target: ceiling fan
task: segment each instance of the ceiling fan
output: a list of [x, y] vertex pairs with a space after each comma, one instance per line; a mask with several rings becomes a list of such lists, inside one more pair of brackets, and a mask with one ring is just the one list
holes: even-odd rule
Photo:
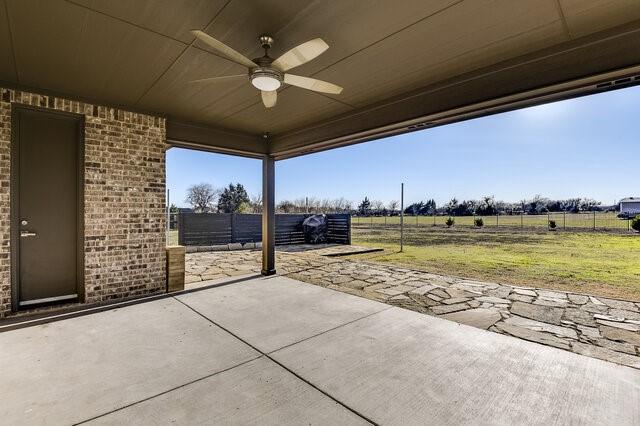
[[251, 60], [223, 43], [200, 30], [190, 31], [195, 37], [215, 50], [229, 60], [248, 68], [248, 74], [243, 74], [206, 78], [192, 81], [192, 83], [204, 83], [228, 80], [247, 76], [251, 84], [261, 92], [263, 104], [267, 108], [275, 106], [277, 99], [277, 91], [283, 83], [318, 92], [333, 94], [340, 94], [343, 88], [334, 84], [312, 78], [286, 73], [286, 71], [310, 61], [326, 51], [329, 47], [322, 39], [318, 38], [303, 43], [285, 53], [275, 60], [267, 54], [274, 41], [272, 37], [264, 35], [258, 39], [265, 52], [264, 56]]

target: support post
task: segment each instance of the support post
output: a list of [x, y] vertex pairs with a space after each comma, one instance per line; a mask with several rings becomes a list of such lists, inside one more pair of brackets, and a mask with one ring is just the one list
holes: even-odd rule
[[262, 196], [263, 202], [262, 225], [262, 275], [272, 275], [276, 273], [275, 264], [275, 161], [273, 157], [266, 155], [263, 158], [263, 172], [262, 177], [263, 191]]
[[403, 252], [404, 228], [404, 183], [401, 183], [401, 198], [400, 219], [400, 252]]

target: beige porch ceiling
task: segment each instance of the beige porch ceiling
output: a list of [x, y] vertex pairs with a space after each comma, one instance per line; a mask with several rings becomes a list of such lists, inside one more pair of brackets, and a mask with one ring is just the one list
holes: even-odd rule
[[[284, 157], [408, 130], [408, 126], [427, 120], [437, 124], [471, 113], [487, 113], [469, 107], [491, 101], [493, 107], [508, 107], [504, 97], [515, 96], [514, 101], [587, 87], [593, 90], [603, 81], [635, 75], [640, 61], [640, 2], [636, 0], [361, 0], [322, 1], [262, 0], [139, 0], [133, 1], [67, 0], [0, 0], [0, 84], [158, 114], [168, 117], [167, 137], [173, 143], [249, 155], [271, 154]], [[331, 48], [316, 59], [296, 69], [297, 74], [328, 80], [346, 88], [341, 95], [324, 95], [287, 86], [281, 90], [276, 108], [264, 109], [257, 91], [243, 80], [203, 85], [188, 84], [188, 80], [246, 72], [243, 68], [220, 57], [190, 35], [190, 29], [201, 29], [249, 57], [261, 56], [257, 37], [266, 32], [275, 38], [273, 57], [306, 40], [321, 36]], [[469, 110], [453, 114], [463, 106]]]

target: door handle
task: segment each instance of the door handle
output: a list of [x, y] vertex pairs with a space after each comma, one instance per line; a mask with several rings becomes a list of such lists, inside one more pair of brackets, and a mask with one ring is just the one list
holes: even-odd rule
[[32, 237], [37, 236], [37, 234], [33, 232], [25, 231], [21, 231], [20, 233], [20, 237]]

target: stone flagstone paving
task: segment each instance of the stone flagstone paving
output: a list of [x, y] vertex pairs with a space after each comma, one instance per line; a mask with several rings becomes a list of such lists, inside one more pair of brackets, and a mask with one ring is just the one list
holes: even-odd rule
[[[520, 287], [433, 274], [399, 267], [321, 256], [313, 251], [299, 252], [278, 252], [276, 265], [279, 274], [307, 282], [477, 327], [640, 369], [640, 303], [527, 287]], [[260, 251], [227, 251], [186, 254], [186, 280], [188, 284], [225, 277], [260, 272]]]

